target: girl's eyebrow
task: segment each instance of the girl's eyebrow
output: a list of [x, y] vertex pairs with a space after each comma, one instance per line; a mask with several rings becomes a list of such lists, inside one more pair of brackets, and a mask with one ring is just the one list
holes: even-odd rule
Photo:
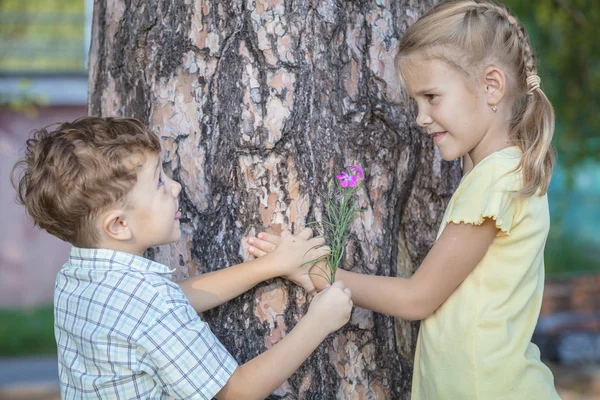
[[428, 92], [437, 90], [437, 87], [432, 87], [430, 88], [421, 90], [416, 92], [415, 95], [420, 95], [424, 94]]

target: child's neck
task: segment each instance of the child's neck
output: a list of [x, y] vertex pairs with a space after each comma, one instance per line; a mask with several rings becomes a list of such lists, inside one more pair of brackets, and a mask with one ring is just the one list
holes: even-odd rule
[[112, 240], [100, 240], [97, 247], [105, 249], [117, 251], [143, 257], [143, 253], [147, 250], [145, 249], [140, 249], [136, 246], [128, 242]]
[[469, 153], [469, 156], [473, 162], [473, 166], [475, 166], [484, 159], [493, 153], [514, 145], [509, 138], [509, 127], [508, 125], [490, 129], [486, 135], [482, 139]]

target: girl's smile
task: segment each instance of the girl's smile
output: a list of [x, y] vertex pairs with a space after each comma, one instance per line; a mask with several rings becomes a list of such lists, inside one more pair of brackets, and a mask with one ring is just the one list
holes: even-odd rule
[[446, 135], [448, 133], [445, 131], [441, 132], [437, 132], [431, 133], [434, 143], [436, 144], [442, 140]]

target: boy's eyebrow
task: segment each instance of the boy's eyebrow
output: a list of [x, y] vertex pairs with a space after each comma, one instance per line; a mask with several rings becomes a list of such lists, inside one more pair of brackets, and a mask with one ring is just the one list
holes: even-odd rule
[[159, 169], [161, 160], [159, 156], [157, 163], [154, 174], [153, 176], [156, 177], [157, 175], [157, 173]]

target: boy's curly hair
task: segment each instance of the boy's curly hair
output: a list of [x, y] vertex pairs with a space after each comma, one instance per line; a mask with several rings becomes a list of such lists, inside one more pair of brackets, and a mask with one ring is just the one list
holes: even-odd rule
[[53, 124], [37, 131], [26, 143], [25, 156], [14, 165], [11, 174], [11, 181], [17, 192], [17, 202], [23, 205], [35, 224], [53, 235], [78, 247], [94, 247], [99, 238], [95, 224], [97, 215], [111, 205], [123, 204], [125, 198], [137, 181], [137, 170], [145, 160], [145, 154], [159, 152], [161, 148], [159, 138], [140, 121], [130, 118], [82, 117], [70, 123], [62, 123], [54, 130], [49, 129]]

